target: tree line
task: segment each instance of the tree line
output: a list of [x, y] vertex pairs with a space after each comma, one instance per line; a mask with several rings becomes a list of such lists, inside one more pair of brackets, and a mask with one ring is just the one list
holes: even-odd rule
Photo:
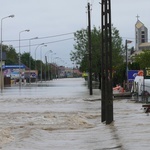
[[[29, 52], [25, 52], [22, 54], [20, 54], [21, 66], [22, 64], [26, 66], [27, 69], [29, 69], [29, 65], [30, 67], [31, 65], [30, 70], [35, 70], [35, 64], [36, 62], [36, 67], [38, 71], [38, 74], [41, 74], [41, 69], [40, 71], [41, 65], [42, 62], [43, 72], [42, 72], [44, 75], [46, 69], [46, 73], [48, 70], [47, 64], [43, 63], [41, 60], [37, 60], [33, 59], [33, 58], [30, 54]], [[6, 55], [5, 65], [19, 65], [19, 53], [16, 52], [15, 48], [12, 47], [14, 46], [8, 45], [2, 45], [3, 52], [7, 53], [6, 54]], [[30, 61], [30, 65], [29, 63]]]
[[[121, 37], [120, 38], [119, 30], [112, 25], [112, 62], [113, 68], [112, 66], [113, 72], [113, 80], [114, 86], [119, 83], [122, 84], [126, 79], [126, 68], [125, 53], [126, 55], [125, 45], [123, 45], [123, 41]], [[88, 33], [87, 29], [83, 29], [76, 31], [74, 34], [74, 39], [75, 43], [74, 46], [74, 50], [70, 52], [71, 60], [81, 67], [80, 68], [80, 69], [83, 73], [83, 71], [88, 72]], [[94, 80], [99, 80], [100, 82], [101, 68], [101, 49], [102, 45], [101, 41], [102, 37], [102, 33], [101, 29], [94, 26], [92, 30], [91, 31], [92, 59], [92, 71]], [[143, 50], [142, 53], [134, 55], [134, 56], [128, 64], [128, 69], [131, 70], [142, 70], [146, 68], [146, 67], [150, 67], [149, 59], [150, 57], [150, 50]], [[131, 52], [131, 54], [135, 52], [133, 46], [132, 48], [127, 50]]]
[[[124, 57], [125, 59], [125, 46], [123, 45], [123, 41], [121, 37], [120, 38], [119, 30], [113, 26], [112, 27], [112, 50], [113, 78], [114, 84], [122, 83], [125, 81], [126, 77], [126, 63]], [[87, 29], [83, 29], [76, 31], [74, 34], [74, 49], [70, 54], [70, 59], [78, 66], [79, 66], [80, 71], [85, 72], [83, 71], [88, 72], [88, 33]], [[101, 68], [100, 70], [101, 64], [101, 49], [102, 45], [101, 41], [102, 33], [101, 29], [94, 26], [92, 30], [91, 31], [91, 36], [92, 42], [91, 40], [92, 50], [92, 71], [94, 75], [94, 80], [100, 80]], [[150, 50], [143, 50], [142, 53], [134, 55], [131, 62], [128, 63], [128, 69], [131, 70], [142, 70], [146, 68], [146, 67], [150, 67], [149, 59], [150, 57]], [[41, 60], [37, 60], [33, 59], [29, 52], [23, 52], [25, 53], [21, 54], [20, 53], [21, 63], [28, 67], [31, 66], [31, 70], [35, 70], [35, 62], [36, 64], [39, 75], [41, 72], [40, 68], [41, 62], [44, 71], [46, 70], [47, 72], [47, 65], [43, 63]], [[19, 63], [19, 53], [16, 52], [15, 48], [13, 48], [13, 46], [6, 45], [2, 45], [3, 49], [3, 52], [6, 52], [6, 57], [5, 64], [8, 65], [18, 65]], [[127, 50], [131, 52], [132, 53], [134, 53], [134, 48], [132, 48]], [[29, 65], [29, 59], [31, 63], [31, 65], [30, 65]]]

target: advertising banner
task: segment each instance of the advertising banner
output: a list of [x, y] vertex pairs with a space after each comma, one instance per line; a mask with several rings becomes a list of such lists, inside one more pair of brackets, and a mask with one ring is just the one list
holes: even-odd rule
[[143, 76], [144, 74], [143, 70], [128, 70], [128, 81], [133, 81], [134, 80], [136, 76]]
[[134, 81], [135, 78], [138, 74], [139, 70], [128, 70], [128, 81]]

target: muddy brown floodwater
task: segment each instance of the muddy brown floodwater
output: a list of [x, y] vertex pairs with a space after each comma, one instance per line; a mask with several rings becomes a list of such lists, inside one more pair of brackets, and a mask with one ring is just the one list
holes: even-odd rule
[[101, 124], [101, 103], [100, 99], [101, 97], [99, 89], [93, 89], [93, 95], [89, 96], [89, 91], [87, 87], [87, 83], [81, 78], [73, 78], [71, 79], [61, 79], [39, 83], [28, 85], [23, 85], [20, 89], [17, 85], [10, 87], [4, 89], [0, 96], [0, 149], [5, 150], [106, 150], [110, 149], [119, 150], [146, 150], [149, 148], [150, 130], [149, 126], [150, 117], [143, 113], [141, 109], [142, 104], [141, 104], [129, 99], [114, 100], [114, 122], [110, 125]]

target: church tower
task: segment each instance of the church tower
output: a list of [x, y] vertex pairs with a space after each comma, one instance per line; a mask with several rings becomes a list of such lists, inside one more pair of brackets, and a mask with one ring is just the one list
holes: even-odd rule
[[139, 45], [143, 43], [147, 43], [148, 41], [148, 30], [144, 25], [138, 18], [137, 16], [137, 21], [135, 25], [135, 50], [139, 51], [137, 50], [139, 50]]

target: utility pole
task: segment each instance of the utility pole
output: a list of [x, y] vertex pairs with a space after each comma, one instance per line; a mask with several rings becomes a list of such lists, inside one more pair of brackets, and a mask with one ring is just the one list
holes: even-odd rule
[[92, 95], [93, 95], [92, 86], [92, 57], [91, 42], [91, 17], [90, 10], [91, 12], [90, 7], [90, 3], [88, 3], [88, 43], [89, 57], [89, 94]]
[[102, 14], [101, 12], [102, 31], [102, 45], [101, 62], [101, 80], [102, 86], [101, 91], [102, 89], [101, 95], [102, 93], [101, 108], [101, 120], [102, 122], [106, 121], [106, 124], [110, 124], [113, 120], [113, 100], [112, 83], [112, 46], [111, 29], [111, 0], [102, 0], [101, 5]]
[[128, 59], [127, 46], [127, 40], [125, 41], [125, 45], [126, 57], [126, 90], [128, 90]]
[[126, 39], [125, 44], [126, 58], [126, 90], [129, 90], [129, 86], [128, 77], [128, 44], [133, 42], [129, 40], [127, 40]]

